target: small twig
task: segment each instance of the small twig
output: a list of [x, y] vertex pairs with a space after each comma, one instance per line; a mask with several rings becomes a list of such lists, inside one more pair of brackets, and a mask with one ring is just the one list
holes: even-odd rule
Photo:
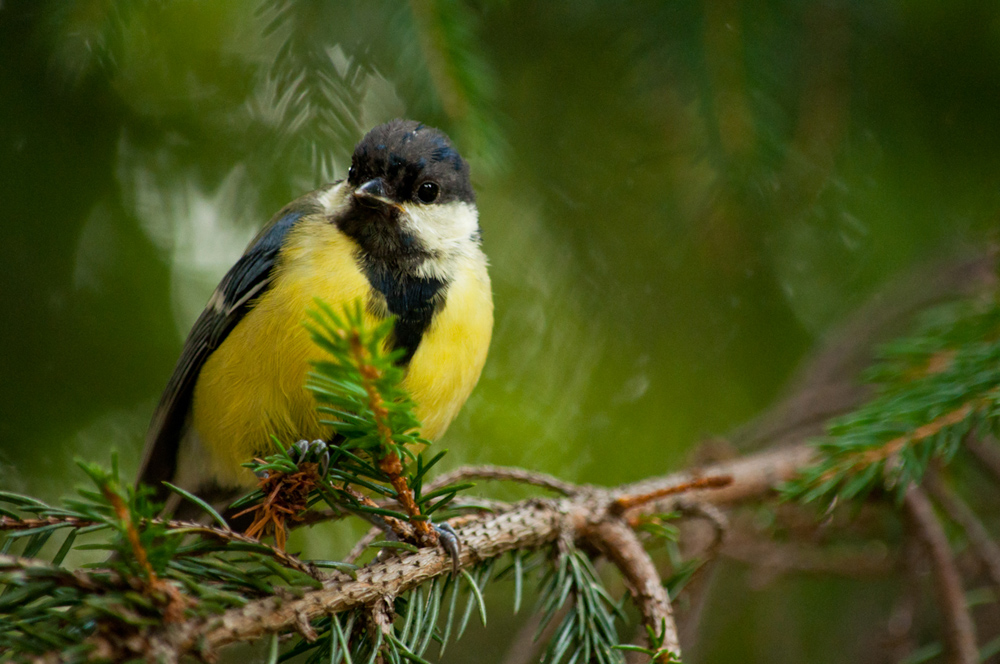
[[713, 528], [713, 539], [702, 554], [705, 558], [712, 559], [717, 555], [725, 535], [729, 528], [729, 520], [723, 512], [713, 505], [706, 502], [698, 501], [689, 503], [682, 503], [677, 507], [683, 516], [706, 520]]
[[624, 495], [619, 497], [611, 504], [610, 511], [614, 514], [622, 514], [626, 511], [669, 496], [696, 490], [721, 488], [732, 484], [733, 480], [732, 476], [711, 476], [696, 479], [673, 486], [664, 487], [648, 492], [636, 495]]
[[57, 517], [53, 516], [36, 518], [17, 518], [5, 516], [0, 516], [0, 531], [14, 531], [25, 530], [34, 528], [60, 524], [70, 527], [81, 528], [90, 526], [99, 523], [98, 521], [84, 519], [80, 519], [75, 517]]
[[975, 514], [959, 496], [943, 483], [937, 473], [930, 472], [925, 476], [924, 487], [949, 518], [960, 526], [965, 532], [972, 550], [985, 567], [987, 575], [998, 597], [1000, 597], [1000, 548]]
[[475, 466], [464, 466], [439, 476], [427, 485], [425, 491], [431, 491], [455, 483], [475, 479], [494, 481], [508, 481], [546, 488], [566, 496], [572, 495], [580, 490], [580, 486], [559, 479], [545, 473], [514, 467], [509, 467], [490, 465], [479, 465]]
[[146, 576], [147, 584], [154, 589], [159, 583], [157, 575], [149, 562], [146, 551], [141, 543], [139, 534], [132, 521], [130, 510], [120, 495], [113, 491], [106, 485], [101, 485], [101, 491], [105, 498], [111, 505], [123, 527], [134, 558]]
[[367, 549], [371, 543], [375, 541], [378, 536], [382, 534], [382, 529], [378, 527], [372, 527], [352, 548], [343, 561], [352, 564], [356, 562]]
[[278, 562], [285, 566], [315, 577], [315, 569], [307, 563], [296, 556], [276, 547], [267, 544], [254, 537], [231, 530], [210, 526], [195, 522], [179, 521], [163, 521], [156, 519], [155, 523], [162, 523], [172, 530], [195, 533], [210, 536], [223, 541], [248, 544], [264, 549], [263, 553], [271, 556]]
[[919, 487], [913, 486], [907, 490], [904, 500], [904, 507], [916, 536], [923, 545], [929, 557], [939, 606], [944, 616], [945, 624], [945, 639], [949, 664], [974, 664], [979, 661], [974, 624], [966, 604], [960, 577], [945, 533], [926, 494]]
[[371, 623], [373, 628], [379, 631], [384, 635], [388, 635], [392, 634], [394, 613], [393, 608], [393, 599], [388, 596], [382, 596], [371, 605]]
[[[594, 524], [584, 532], [585, 538], [607, 557], [620, 571], [642, 616], [643, 623], [655, 633], [663, 636], [662, 647], [679, 660], [681, 652], [680, 644], [669, 598], [654, 563], [632, 529], [622, 519], [610, 518]], [[665, 651], [656, 661], [671, 661]]]
[[817, 485], [843, 473], [854, 475], [877, 463], [886, 462], [900, 454], [907, 447], [937, 435], [946, 428], [964, 421], [987, 405], [987, 399], [978, 397], [916, 428], [912, 431], [892, 439], [876, 447], [850, 453], [848, 462], [829, 469], [818, 478]]
[[698, 631], [711, 584], [712, 573], [726, 534], [729, 529], [729, 520], [723, 512], [711, 504], [700, 501], [679, 504], [678, 509], [683, 516], [707, 521], [712, 528], [712, 537], [708, 544], [696, 555], [703, 559], [682, 590], [688, 599], [686, 611], [677, 615], [678, 629], [682, 644], [693, 643]]
[[289, 528], [292, 529], [340, 520], [351, 515], [350, 512], [337, 508], [324, 510], [311, 509], [302, 515], [302, 519], [293, 524], [289, 524]]

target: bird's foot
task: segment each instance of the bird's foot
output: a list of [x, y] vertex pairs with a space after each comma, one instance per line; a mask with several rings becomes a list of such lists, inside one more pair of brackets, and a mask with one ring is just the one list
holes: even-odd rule
[[[461, 543], [457, 533], [446, 521], [440, 525], [428, 522], [436, 536], [437, 544], [441, 546], [451, 559], [453, 575], [460, 571], [460, 563]], [[402, 537], [396, 532], [382, 519], [374, 515], [367, 515], [368, 520], [378, 527], [382, 529], [388, 541], [404, 541], [412, 537]], [[382, 548], [377, 556], [376, 560], [383, 561], [391, 555], [399, 554], [395, 549]]]
[[460, 568], [460, 564], [461, 542], [456, 531], [446, 522], [439, 524], [431, 524], [438, 537], [438, 543], [450, 556], [452, 563], [452, 571], [453, 575], [457, 575]]
[[313, 460], [319, 464], [320, 470], [320, 477], [325, 477], [328, 471], [330, 463], [330, 457], [329, 446], [326, 441], [320, 439], [309, 441], [302, 439], [295, 443], [290, 451], [290, 456], [298, 465], [306, 461]]

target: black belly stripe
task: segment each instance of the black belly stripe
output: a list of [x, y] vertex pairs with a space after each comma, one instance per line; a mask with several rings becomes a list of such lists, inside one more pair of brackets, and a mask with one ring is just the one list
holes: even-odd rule
[[435, 278], [421, 277], [390, 268], [383, 263], [367, 260], [363, 270], [371, 285], [384, 296], [388, 312], [396, 317], [391, 343], [393, 350], [403, 349], [404, 353], [398, 364], [406, 365], [410, 362], [435, 314], [443, 306], [446, 283]]

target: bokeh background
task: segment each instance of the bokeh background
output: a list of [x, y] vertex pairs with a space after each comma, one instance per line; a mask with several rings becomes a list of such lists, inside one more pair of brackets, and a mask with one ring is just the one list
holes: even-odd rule
[[[982, 246], [994, 235], [1000, 204], [1000, 4], [984, 1], [674, 0], [616, 3], [581, 0], [518, 1], [148, 0], [2, 0], [0, 18], [0, 487], [52, 499], [77, 483], [73, 457], [107, 462], [116, 449], [126, 472], [134, 471], [146, 424], [190, 326], [216, 283], [258, 227], [287, 201], [346, 172], [352, 146], [372, 125], [401, 115], [443, 128], [472, 164], [498, 316], [490, 358], [477, 390], [443, 442], [450, 464], [488, 462], [540, 469], [570, 480], [611, 484], [679, 468], [700, 440], [724, 433], [764, 410], [811, 348], [884, 282], [920, 262]], [[728, 567], [707, 612], [705, 638], [687, 661], [854, 662], [868, 641], [851, 636], [878, 628], [887, 599], [877, 586], [805, 579], [747, 588], [738, 566]], [[517, 622], [497, 599], [493, 624], [450, 656], [498, 662]]]

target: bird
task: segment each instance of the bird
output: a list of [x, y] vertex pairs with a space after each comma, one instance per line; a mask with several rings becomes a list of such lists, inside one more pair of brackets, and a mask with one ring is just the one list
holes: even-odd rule
[[303, 323], [316, 298], [336, 309], [361, 301], [367, 321], [395, 320], [387, 342], [405, 371], [402, 385], [414, 401], [423, 437], [432, 441], [443, 435], [477, 384], [486, 359], [493, 329], [493, 299], [469, 165], [444, 132], [415, 121], [398, 119], [372, 128], [355, 147], [347, 177], [304, 195], [283, 208], [257, 234], [214, 291], [188, 335], [178, 361], [152, 417], [136, 481], [153, 487], [154, 498], [165, 502], [165, 514], [180, 515], [193, 506], [162, 485], [166, 480], [216, 505], [223, 505], [255, 486], [257, 477], [242, 464], [273, 451], [272, 435], [283, 441], [332, 439], [329, 426], [321, 423], [312, 395], [304, 388], [312, 362], [322, 358]]

